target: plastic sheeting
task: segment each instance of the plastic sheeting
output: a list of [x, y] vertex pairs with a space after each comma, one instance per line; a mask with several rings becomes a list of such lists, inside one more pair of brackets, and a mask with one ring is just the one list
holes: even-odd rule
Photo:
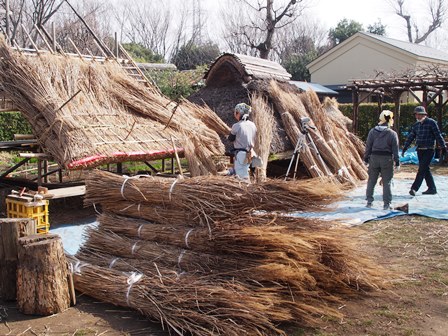
[[348, 225], [358, 225], [371, 220], [379, 220], [396, 216], [408, 214], [420, 215], [435, 218], [448, 220], [448, 176], [444, 176], [434, 175], [435, 182], [439, 192], [435, 195], [422, 195], [422, 191], [426, 190], [425, 181], [416, 196], [409, 195], [409, 191], [413, 180], [409, 179], [394, 179], [392, 188], [393, 198], [392, 207], [408, 205], [408, 212], [396, 210], [383, 210], [382, 191], [382, 186], [376, 185], [374, 195], [375, 200], [372, 208], [367, 208], [365, 199], [366, 181], [359, 186], [348, 193], [345, 199], [332, 205], [330, 212], [310, 213], [298, 212], [291, 215], [302, 217], [307, 217], [338, 221]]

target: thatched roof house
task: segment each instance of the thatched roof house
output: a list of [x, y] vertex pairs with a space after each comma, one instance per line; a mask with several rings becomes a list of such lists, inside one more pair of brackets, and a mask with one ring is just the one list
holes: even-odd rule
[[[367, 177], [361, 158], [364, 149], [362, 143], [348, 132], [346, 125], [347, 120], [337, 108], [337, 103], [328, 99], [322, 104], [314, 90], [306, 91], [289, 81], [290, 76], [282, 66], [274, 62], [236, 54], [224, 54], [213, 63], [205, 76], [206, 86], [188, 98], [192, 102], [201, 105], [208, 105], [230, 127], [235, 121], [233, 115], [234, 106], [238, 103], [244, 102], [254, 106], [254, 118], [261, 110], [265, 115], [258, 120], [265, 125], [260, 125], [256, 122], [258, 128], [263, 130], [259, 136], [258, 146], [268, 143], [268, 147], [263, 155], [265, 160], [275, 158], [288, 157], [280, 154], [289, 153], [289, 158], [298, 140], [302, 135], [300, 128], [302, 118], [310, 118], [312, 122], [318, 129], [313, 136], [315, 142], [322, 146], [318, 149], [326, 153], [326, 160], [322, 163], [320, 158], [307, 147], [304, 161], [310, 176], [322, 176], [334, 174], [345, 174], [352, 183], [357, 179], [363, 179]], [[270, 115], [274, 116], [266, 126], [266, 120]], [[228, 150], [231, 145], [223, 139]]]
[[[291, 76], [281, 65], [275, 62], [245, 55], [237, 54], [225, 53], [214, 61], [204, 76], [205, 82], [205, 86], [199, 91], [187, 98], [192, 102], [201, 105], [205, 104], [215, 111], [218, 115], [227, 125], [231, 126], [235, 121], [233, 117], [233, 110], [235, 105], [241, 102], [250, 103], [251, 86], [263, 85], [264, 81], [268, 81], [272, 79], [283, 81], [288, 81]], [[272, 153], [278, 153], [293, 149], [288, 139], [285, 132], [278, 124], [277, 120], [274, 120], [275, 125], [274, 140], [271, 145]], [[228, 142], [225, 147], [229, 147]]]

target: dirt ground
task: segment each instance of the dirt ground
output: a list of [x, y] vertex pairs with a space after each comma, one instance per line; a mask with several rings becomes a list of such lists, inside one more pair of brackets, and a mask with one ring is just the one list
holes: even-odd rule
[[[400, 216], [389, 219], [369, 222], [359, 227], [361, 231], [361, 240], [360, 249], [369, 254], [380, 265], [397, 273], [390, 289], [363, 294], [360, 298], [352, 299], [340, 303], [339, 308], [345, 317], [341, 320], [330, 320], [323, 318], [321, 327], [316, 329], [286, 328], [288, 335], [294, 336], [305, 335], [319, 335], [323, 336], [338, 335], [401, 335], [444, 336], [448, 334], [448, 221], [416, 216]], [[79, 336], [96, 335], [168, 335], [158, 324], [150, 322], [136, 312], [102, 303], [78, 293], [76, 306], [70, 308], [64, 312], [50, 317], [41, 317], [25, 316], [18, 312], [14, 302], [0, 302], [0, 335], [44, 336], [49, 335]], [[404, 167], [400, 173], [400, 178], [412, 178], [416, 167]], [[71, 216], [69, 212], [65, 211], [53, 218], [65, 221]], [[448, 174], [448, 167], [436, 167], [432, 170], [444, 175]], [[82, 216], [92, 216], [91, 212], [87, 209], [76, 213]]]

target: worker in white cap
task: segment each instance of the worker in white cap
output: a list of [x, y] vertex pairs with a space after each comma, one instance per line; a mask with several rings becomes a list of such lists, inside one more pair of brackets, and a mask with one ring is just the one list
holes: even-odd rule
[[237, 121], [231, 128], [231, 132], [228, 138], [229, 141], [233, 142], [234, 150], [234, 165], [235, 175], [246, 182], [250, 182], [249, 173], [249, 168], [251, 160], [251, 152], [254, 146], [257, 129], [255, 125], [249, 118], [251, 111], [251, 107], [245, 103], [241, 103], [236, 105], [233, 112], [234, 116]]

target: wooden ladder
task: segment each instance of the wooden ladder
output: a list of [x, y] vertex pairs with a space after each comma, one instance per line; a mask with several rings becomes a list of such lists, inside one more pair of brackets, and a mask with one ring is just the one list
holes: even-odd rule
[[124, 57], [119, 63], [124, 70], [133, 78], [139, 82], [143, 83], [146, 87], [150, 88], [154, 93], [162, 94], [160, 90], [154, 81], [146, 76], [144, 73], [138, 66], [129, 54], [123, 47], [120, 43], [119, 45], [120, 51]]

